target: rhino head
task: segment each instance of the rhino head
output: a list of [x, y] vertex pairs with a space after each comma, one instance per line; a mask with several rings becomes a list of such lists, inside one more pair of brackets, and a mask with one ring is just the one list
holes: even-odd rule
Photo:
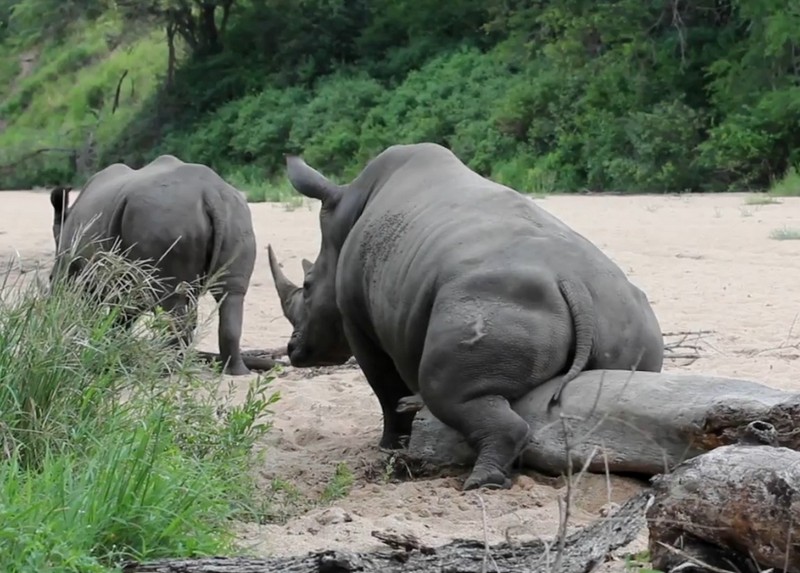
[[303, 261], [304, 279], [302, 287], [297, 287], [284, 275], [270, 246], [269, 251], [270, 267], [284, 315], [294, 327], [287, 347], [290, 363], [296, 367], [328, 366], [343, 364], [352, 354], [344, 333], [342, 317], [336, 302], [336, 272], [340, 250], [347, 233], [347, 214], [339, 208], [345, 189], [327, 179], [296, 156], [286, 156], [288, 178], [293, 187], [301, 194], [321, 201], [320, 222], [322, 239], [320, 252], [315, 262]]

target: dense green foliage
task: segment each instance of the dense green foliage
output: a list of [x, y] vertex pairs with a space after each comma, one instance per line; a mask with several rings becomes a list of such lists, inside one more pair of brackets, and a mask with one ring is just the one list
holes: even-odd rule
[[[10, 119], [5, 133], [0, 133], [1, 165], [54, 141], [79, 146], [86, 136], [63, 134], [98, 114], [96, 166], [121, 159], [135, 166], [164, 152], [211, 165], [245, 188], [279, 175], [284, 152], [300, 152], [331, 176], [347, 178], [387, 144], [427, 140], [448, 145], [475, 170], [525, 191], [716, 191], [767, 186], [800, 161], [800, 4], [779, 0], [604, 0], [301, 0], [147, 0], [0, 0], [0, 14], [15, 9], [0, 30], [6, 37], [6, 61], [0, 64], [0, 79], [14, 77], [15, 58], [27, 44], [43, 46], [38, 70], [5, 94], [0, 81], [0, 113]], [[1, 173], [17, 186], [83, 178], [80, 165], [48, 152]], [[110, 114], [116, 83], [123, 68], [138, 93], [121, 98], [118, 111]], [[166, 30], [184, 50], [175, 71], [168, 71]], [[139, 53], [123, 63], [114, 45]], [[48, 13], [54, 15], [33, 26], [34, 15]]]
[[[120, 304], [131, 304], [140, 298], [154, 277], [144, 265], [134, 266], [113, 253], [99, 259], [76, 283], [79, 288], [59, 283], [47, 294], [36, 281], [4, 282], [0, 302], [0, 512], [0, 570], [11, 572], [38, 571], [111, 572], [122, 560], [204, 555], [233, 551], [232, 519], [252, 516], [255, 484], [253, 443], [270, 427], [263, 417], [277, 396], [267, 393], [269, 379], [255, 379], [245, 400], [232, 407], [230, 399], [217, 391], [218, 377], [201, 379], [193, 350], [180, 357], [164, 344], [172, 332], [166, 313], [157, 315], [144, 333], [120, 328], [113, 321]], [[110, 287], [99, 305], [81, 296], [88, 279]], [[119, 286], [122, 276], [127, 277], [126, 287]]]

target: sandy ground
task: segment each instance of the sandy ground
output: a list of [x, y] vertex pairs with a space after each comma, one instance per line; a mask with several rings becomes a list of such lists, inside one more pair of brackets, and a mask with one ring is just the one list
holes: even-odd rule
[[[636, 197], [552, 196], [537, 202], [600, 246], [648, 293], [664, 331], [708, 330], [701, 358], [689, 366], [668, 362], [666, 368], [753, 379], [778, 388], [800, 390], [800, 324], [792, 328], [800, 310], [800, 241], [770, 240], [770, 231], [783, 226], [800, 228], [800, 199], [782, 199], [780, 204], [747, 206], [742, 195], [688, 196]], [[290, 554], [325, 548], [371, 549], [381, 545], [370, 535], [375, 529], [414, 534], [433, 546], [459, 536], [498, 542], [504, 539], [555, 535], [558, 522], [557, 498], [564, 483], [532, 474], [520, 475], [512, 490], [463, 494], [459, 488], [465, 474], [447, 478], [384, 482], [381, 475], [387, 457], [376, 448], [382, 422], [379, 406], [359, 370], [344, 368], [309, 378], [309, 372], [289, 369], [273, 383], [283, 397], [275, 406], [274, 429], [266, 444], [267, 459], [262, 471], [264, 495], [272, 497], [275, 510], [286, 518], [277, 524], [243, 526], [241, 542], [257, 554]], [[251, 206], [259, 247], [257, 266], [247, 298], [243, 342], [245, 348], [270, 348], [285, 344], [292, 329], [281, 313], [267, 262], [267, 244], [271, 242], [289, 277], [300, 281], [302, 257], [314, 260], [320, 244], [316, 205], [255, 204]], [[19, 256], [23, 268], [49, 263], [52, 253], [51, 210], [46, 193], [0, 192], [0, 256]], [[584, 476], [572, 513], [575, 527], [597, 517], [610, 496], [604, 476]], [[345, 464], [354, 474], [355, 483], [346, 497], [318, 503], [338, 464]], [[610, 501], [623, 502], [641, 486], [629, 479], [611, 478]], [[216, 350], [215, 323], [203, 333], [202, 348]], [[644, 536], [629, 549], [643, 549]], [[239, 377], [234, 383], [244, 390], [247, 382]]]

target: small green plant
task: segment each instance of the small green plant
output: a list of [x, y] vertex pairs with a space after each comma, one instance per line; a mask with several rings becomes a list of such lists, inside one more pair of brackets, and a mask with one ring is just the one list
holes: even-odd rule
[[769, 235], [771, 239], [776, 240], [800, 240], [800, 228], [792, 228], [785, 226], [777, 229], [772, 230]]
[[349, 493], [354, 481], [354, 476], [351, 469], [345, 463], [341, 462], [336, 467], [333, 477], [321, 495], [322, 502], [328, 502], [345, 497]]
[[650, 558], [649, 551], [646, 550], [638, 553], [626, 556], [625, 561], [625, 571], [632, 573], [663, 573], [659, 570], [653, 569], [650, 565]]
[[796, 167], [792, 166], [787, 171], [782, 178], [776, 181], [769, 190], [769, 193], [774, 196], [782, 196], [786, 197], [793, 196], [800, 196], [800, 175]]
[[765, 194], [754, 194], [748, 195], [745, 199], [745, 205], [756, 206], [760, 206], [774, 204], [780, 204], [780, 201], [769, 195]]

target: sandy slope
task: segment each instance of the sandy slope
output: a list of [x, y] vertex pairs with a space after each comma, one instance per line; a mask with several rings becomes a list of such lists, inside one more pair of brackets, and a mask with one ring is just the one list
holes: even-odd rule
[[[779, 388], [800, 390], [800, 321], [790, 333], [800, 309], [800, 241], [776, 241], [769, 238], [770, 231], [783, 225], [800, 227], [800, 199], [786, 199], [777, 205], [746, 206], [741, 195], [720, 196], [614, 197], [549, 197], [539, 203], [602, 247], [648, 294], [665, 330], [712, 330], [701, 358], [685, 370], [751, 378]], [[555, 534], [558, 521], [556, 500], [561, 482], [530, 475], [520, 476], [511, 491], [481, 493], [481, 498], [459, 490], [462, 477], [385, 484], [380, 477], [387, 457], [376, 449], [381, 423], [379, 406], [358, 369], [342, 369], [310, 378], [307, 371], [288, 371], [273, 384], [283, 395], [275, 410], [275, 428], [267, 443], [268, 458], [262, 473], [266, 495], [275, 495], [275, 509], [292, 511], [285, 492], [276, 494], [270, 484], [290, 484], [303, 499], [316, 500], [332, 478], [337, 464], [346, 464], [357, 480], [348, 496], [303, 514], [290, 515], [287, 524], [242, 527], [242, 541], [256, 552], [285, 554], [320, 548], [345, 547], [364, 550], [378, 545], [369, 532], [380, 528], [415, 533], [434, 545], [455, 537], [487, 537], [489, 541]], [[289, 207], [259, 203], [251, 206], [259, 244], [259, 259], [247, 302], [243, 344], [251, 349], [284, 345], [291, 329], [281, 315], [268, 267], [266, 248], [271, 241], [290, 278], [301, 279], [300, 258], [314, 259], [320, 243], [315, 206]], [[0, 256], [19, 254], [23, 267], [30, 267], [37, 261], [47, 264], [52, 253], [51, 214], [47, 194], [24, 192], [0, 192]], [[607, 500], [621, 502], [640, 486], [629, 480], [614, 478], [609, 485], [602, 476], [585, 476], [573, 514], [575, 526], [596, 517]], [[215, 349], [214, 323], [203, 335], [203, 348]], [[668, 369], [685, 368], [670, 362]]]

